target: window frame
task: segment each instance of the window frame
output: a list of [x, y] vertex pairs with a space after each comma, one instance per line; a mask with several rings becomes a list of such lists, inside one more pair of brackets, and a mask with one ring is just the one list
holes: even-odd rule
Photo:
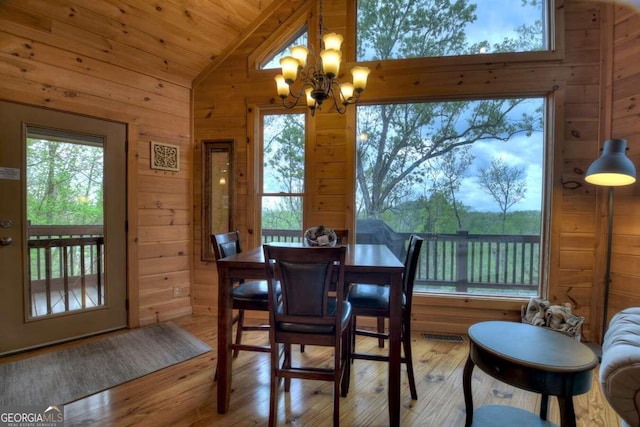
[[[565, 31], [565, 0], [542, 0], [547, 2], [547, 13], [549, 17], [549, 51], [491, 53], [451, 56], [388, 59], [365, 61], [358, 61], [358, 63], [375, 65], [381, 63], [400, 63], [410, 68], [414, 66], [418, 67], [431, 68], [479, 64], [488, 65], [498, 63], [508, 63], [554, 61], [562, 61], [565, 57], [565, 41], [564, 37]], [[354, 10], [351, 16], [351, 22], [354, 34], [353, 58], [356, 57], [356, 47], [358, 34], [357, 15], [357, 0], [351, 0], [350, 4]]]
[[[563, 127], [562, 109], [557, 107], [564, 104], [564, 89], [559, 87], [551, 92], [536, 91], [504, 93], [497, 93], [467, 94], [463, 96], [437, 98], [427, 97], [417, 100], [404, 99], [403, 101], [372, 102], [360, 103], [360, 105], [372, 105], [390, 103], [443, 102], [454, 100], [474, 100], [494, 98], [524, 97], [531, 98], [540, 98], [544, 100], [543, 147], [542, 159], [541, 212], [538, 293], [537, 297], [548, 298], [550, 281], [555, 279], [552, 274], [556, 272], [550, 268], [550, 255], [553, 251], [557, 251], [558, 242], [550, 238], [553, 229], [556, 234], [560, 223], [559, 213], [554, 213], [552, 206], [561, 202], [561, 195], [558, 191], [554, 191], [554, 178], [561, 173], [562, 162], [556, 161], [562, 158], [561, 146], [555, 141], [562, 141]], [[416, 287], [414, 292], [418, 297], [438, 300], [437, 304], [450, 307], [452, 299], [467, 300], [496, 300], [509, 301], [513, 303], [526, 303], [531, 296], [508, 296], [489, 294], [429, 292], [420, 290]], [[354, 137], [357, 142], [357, 119], [354, 113]], [[357, 181], [354, 179], [354, 207], [355, 203]], [[354, 152], [354, 174], [357, 159]]]
[[[254, 135], [253, 159], [253, 163], [248, 165], [251, 175], [247, 179], [252, 183], [253, 191], [253, 196], [248, 207], [254, 214], [255, 229], [253, 233], [254, 245], [262, 244], [262, 201], [264, 197], [272, 197], [289, 196], [302, 198], [302, 230], [304, 230], [309, 210], [309, 198], [307, 192], [309, 173], [308, 169], [309, 161], [307, 156], [309, 145], [310, 125], [309, 114], [305, 106], [288, 109], [281, 107], [261, 107], [253, 104], [249, 109], [249, 122], [256, 129], [249, 129], [249, 133]], [[264, 131], [263, 127], [264, 117], [268, 115], [286, 115], [289, 114], [303, 114], [305, 127], [304, 144], [304, 168], [303, 189], [302, 193], [263, 193], [264, 171], [264, 152], [263, 145]]]

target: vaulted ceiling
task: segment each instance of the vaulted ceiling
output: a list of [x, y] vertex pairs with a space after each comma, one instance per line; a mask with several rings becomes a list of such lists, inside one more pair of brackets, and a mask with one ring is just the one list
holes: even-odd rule
[[229, 46], [242, 37], [244, 32], [274, 3], [279, 3], [283, 0], [0, 0], [0, 28], [24, 38], [23, 43], [15, 46], [15, 55], [23, 57], [27, 54], [32, 57], [38, 53], [37, 44], [54, 45], [61, 50], [60, 55], [71, 53], [77, 56], [76, 61], [86, 66], [88, 72], [94, 59], [187, 86]]

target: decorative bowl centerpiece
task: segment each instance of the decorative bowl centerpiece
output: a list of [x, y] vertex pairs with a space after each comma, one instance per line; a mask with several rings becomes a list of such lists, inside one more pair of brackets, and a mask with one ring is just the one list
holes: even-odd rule
[[338, 240], [335, 232], [330, 228], [320, 225], [318, 226], [309, 228], [305, 232], [303, 238], [303, 244], [310, 247], [319, 246], [335, 246]]

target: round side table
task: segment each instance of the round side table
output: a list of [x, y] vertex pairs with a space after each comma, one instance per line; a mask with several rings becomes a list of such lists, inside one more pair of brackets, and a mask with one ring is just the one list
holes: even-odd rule
[[[463, 387], [466, 411], [466, 427], [487, 426], [497, 427], [499, 422], [506, 426], [520, 425], [545, 426], [553, 425], [547, 419], [549, 396], [556, 396], [559, 404], [561, 427], [575, 427], [576, 423], [572, 396], [588, 392], [592, 384], [592, 370], [598, 365], [598, 359], [591, 349], [574, 339], [555, 331], [522, 323], [502, 321], [488, 321], [475, 324], [469, 328], [470, 348], [469, 355], [463, 371]], [[474, 415], [471, 386], [472, 372], [475, 366], [498, 380], [522, 389], [542, 394], [541, 405], [539, 416], [524, 410], [507, 406], [491, 405], [478, 408]]]

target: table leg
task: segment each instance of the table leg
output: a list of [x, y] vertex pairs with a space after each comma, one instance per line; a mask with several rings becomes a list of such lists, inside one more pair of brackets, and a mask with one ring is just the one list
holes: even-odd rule
[[463, 390], [465, 403], [466, 417], [465, 427], [471, 427], [473, 420], [473, 400], [471, 388], [472, 378], [472, 372], [475, 365], [470, 355], [467, 359], [463, 372]]
[[545, 394], [542, 394], [541, 398], [540, 413], [540, 419], [545, 420], [547, 420], [548, 415], [549, 401], [549, 395]]
[[225, 413], [229, 410], [232, 376], [231, 359], [232, 311], [232, 297], [230, 287], [230, 280], [227, 266], [222, 262], [218, 270], [218, 337], [217, 348], [218, 352], [217, 375], [217, 409], [218, 413]]
[[574, 410], [573, 400], [572, 396], [566, 397], [557, 396], [559, 406], [560, 418], [560, 427], [576, 427], [575, 413]]
[[400, 392], [401, 338], [401, 331], [402, 311], [401, 307], [402, 301], [402, 280], [401, 275], [393, 275], [390, 279], [390, 304], [389, 341], [389, 426], [400, 426]]

